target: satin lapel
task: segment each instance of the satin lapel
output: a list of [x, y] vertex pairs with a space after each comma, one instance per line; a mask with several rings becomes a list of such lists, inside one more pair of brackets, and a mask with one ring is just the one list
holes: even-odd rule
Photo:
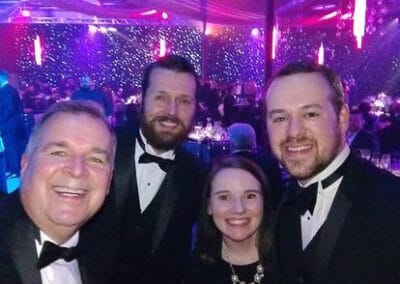
[[15, 222], [13, 227], [6, 231], [5, 241], [10, 250], [10, 254], [18, 271], [23, 283], [30, 284], [37, 284], [41, 283], [40, 273], [36, 265], [37, 263], [37, 255], [34, 237], [37, 233], [37, 229], [27, 216], [23, 215]]
[[113, 189], [115, 197], [116, 208], [118, 220], [121, 220], [123, 212], [124, 212], [127, 205], [125, 201], [128, 199], [128, 191], [132, 185], [136, 186], [136, 193], [137, 191], [136, 173], [135, 166], [134, 158], [135, 152], [135, 136], [133, 132], [129, 137], [129, 135], [119, 136], [116, 156], [113, 183]]
[[319, 241], [315, 257], [315, 283], [323, 283], [319, 281], [327, 268], [333, 252], [338, 240], [344, 223], [352, 206], [345, 193], [357, 187], [357, 185], [352, 178], [352, 180], [348, 179], [349, 175], [345, 174], [341, 184], [338, 190], [331, 208], [326, 221], [321, 229], [320, 241]]
[[290, 186], [286, 192], [278, 212], [277, 222], [275, 225], [274, 241], [276, 246], [275, 250], [279, 260], [278, 262], [279, 268], [280, 278], [285, 279], [284, 283], [293, 283], [297, 282], [297, 265], [296, 261], [298, 253], [301, 248], [301, 239], [300, 218], [294, 203], [295, 198], [298, 193], [293, 186]]
[[172, 214], [182, 192], [185, 178], [182, 173], [188, 171], [179, 163], [180, 159], [179, 154], [177, 154], [176, 159], [176, 163], [167, 174], [161, 186], [160, 190], [164, 189], [165, 191], [164, 197], [161, 206], [156, 223], [155, 230], [153, 236], [151, 247], [149, 251], [149, 257], [153, 254], [160, 243], [164, 235], [166, 230]]
[[[98, 284], [99, 282], [95, 280], [94, 276], [90, 273], [88, 266], [87, 259], [83, 257], [79, 257], [81, 258], [78, 258], [79, 272], [80, 270], [81, 279], [83, 284]], [[93, 259], [92, 261], [94, 261]]]

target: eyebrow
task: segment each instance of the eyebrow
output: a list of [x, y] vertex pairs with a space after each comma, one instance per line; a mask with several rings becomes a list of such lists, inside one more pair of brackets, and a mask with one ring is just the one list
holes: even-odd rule
[[[168, 91], [160, 90], [156, 92], [156, 94], [167, 95], [170, 93]], [[192, 99], [194, 98], [190, 95], [186, 93], [180, 93], [179, 96], [181, 96], [191, 99]]]
[[[49, 142], [45, 144], [44, 145], [42, 148], [43, 151], [45, 151], [52, 147], [64, 148], [68, 148], [68, 143], [64, 141], [58, 141], [54, 142]], [[102, 149], [98, 147], [92, 147], [91, 150], [92, 151], [97, 154], [103, 154], [109, 157], [109, 151]]]
[[[302, 110], [307, 110], [313, 108], [317, 108], [322, 109], [322, 106], [320, 104], [314, 103], [316, 104], [310, 104], [302, 106], [301, 107]], [[283, 109], [273, 109], [268, 112], [268, 117], [273, 116], [271, 115], [284, 113], [287, 112]]]
[[56, 147], [63, 148], [67, 147], [67, 143], [62, 141], [57, 141], [59, 142], [49, 142], [43, 145], [42, 150], [47, 150], [52, 147]]
[[[247, 189], [243, 192], [246, 193], [262, 193], [261, 189]], [[226, 193], [230, 193], [232, 191], [226, 190], [225, 190], [221, 189], [223, 190], [218, 190], [213, 193], [212, 195], [214, 195]]]

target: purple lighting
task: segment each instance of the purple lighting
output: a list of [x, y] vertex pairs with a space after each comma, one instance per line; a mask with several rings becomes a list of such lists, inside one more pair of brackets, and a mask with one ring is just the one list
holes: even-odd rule
[[366, 11], [367, 7], [366, 0], [355, 0], [354, 17], [353, 29], [353, 33], [356, 38], [357, 42], [357, 46], [360, 50], [362, 46], [362, 39], [365, 34]]
[[162, 14], [161, 15], [163, 20], [167, 20], [169, 16], [167, 12], [162, 12]]
[[35, 59], [36, 65], [41, 66], [42, 64], [42, 52], [41, 41], [39, 35], [36, 35], [36, 38], [34, 40], [34, 49]]
[[251, 31], [251, 35], [254, 37], [259, 37], [260, 35], [260, 30], [257, 28], [253, 28]]
[[91, 34], [95, 34], [97, 31], [97, 27], [93, 25], [89, 25], [88, 28], [89, 33]]
[[140, 15], [142, 16], [146, 16], [153, 15], [157, 13], [157, 10], [156, 9], [152, 9], [141, 13]]
[[21, 11], [21, 15], [24, 17], [30, 17], [31, 16], [31, 12], [28, 10], [24, 9]]

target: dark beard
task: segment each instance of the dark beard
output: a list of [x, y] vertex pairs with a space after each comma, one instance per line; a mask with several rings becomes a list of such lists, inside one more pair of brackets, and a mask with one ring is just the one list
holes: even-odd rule
[[[141, 123], [141, 128], [142, 132], [148, 143], [156, 149], [167, 151], [177, 148], [183, 141], [185, 141], [190, 131], [190, 128], [186, 128], [184, 124], [180, 120], [174, 116], [167, 115], [159, 116], [150, 121], [147, 120], [143, 112], [140, 119]], [[169, 120], [179, 124], [179, 131], [175, 134], [159, 133], [155, 131], [154, 124], [158, 122], [158, 121]]]

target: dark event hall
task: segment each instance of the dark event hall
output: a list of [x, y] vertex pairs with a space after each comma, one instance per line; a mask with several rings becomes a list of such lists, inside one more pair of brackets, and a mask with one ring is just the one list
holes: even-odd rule
[[[190, 283], [364, 283], [399, 283], [400, 275], [370, 274], [374, 282], [362, 282], [370, 272], [363, 266], [361, 248], [369, 242], [357, 232], [344, 236], [349, 242], [337, 251], [314, 240], [327, 237], [329, 231], [335, 239], [341, 230], [322, 230], [334, 223], [345, 231], [351, 223], [355, 230], [369, 228], [376, 241], [400, 244], [397, 228], [383, 237], [386, 226], [400, 216], [400, 187], [394, 199], [391, 193], [370, 191], [368, 182], [377, 183], [370, 171], [380, 172], [386, 187], [394, 187], [400, 174], [400, 0], [48, 0], [0, 0], [0, 200], [21, 194], [22, 205], [32, 221], [47, 238], [59, 244], [71, 241], [78, 231], [79, 244], [101, 224], [105, 239], [89, 246], [90, 257], [103, 258], [97, 247], [110, 255], [98, 265], [108, 267], [91, 280], [81, 272], [61, 281], [55, 277], [62, 270], [47, 264], [40, 268], [41, 280], [24, 275], [19, 271], [32, 268], [16, 265], [16, 273], [4, 274], [9, 283]], [[42, 227], [42, 215], [28, 205], [24, 193], [39, 178], [50, 180], [71, 170], [69, 186], [82, 178], [81, 187], [69, 188], [53, 184], [50, 190], [57, 191], [55, 204], [65, 198], [70, 203], [84, 200], [89, 187], [96, 184], [105, 190], [105, 200], [62, 241]], [[334, 163], [348, 165], [347, 155], [362, 166], [350, 174], [363, 176], [368, 203], [352, 202], [348, 210], [361, 219], [341, 220], [341, 213], [332, 217], [342, 189], [338, 179], [329, 182], [327, 189], [334, 183], [333, 198], [321, 194]], [[292, 229], [279, 225], [290, 220], [285, 206], [290, 200], [290, 188], [295, 182], [300, 192], [311, 180], [320, 184], [312, 202], [321, 216], [317, 222], [312, 209], [301, 215], [297, 230], [303, 233], [295, 246], [285, 234]], [[256, 218], [255, 209], [246, 203], [260, 195], [262, 200], [263, 220], [257, 229], [256, 243], [245, 252], [257, 250], [257, 256], [236, 254], [241, 249], [229, 234], [242, 233]], [[234, 197], [235, 181], [245, 183], [244, 173], [251, 176], [262, 189], [266, 178], [270, 193], [257, 192], [233, 202], [236, 211], [241, 205], [244, 212], [239, 214], [232, 208], [221, 229], [222, 202]], [[339, 103], [331, 99], [333, 108], [326, 111], [324, 104], [305, 102], [313, 99], [322, 77], [326, 86], [343, 97]], [[400, 264], [394, 252], [383, 261], [386, 247], [372, 250], [376, 256], [371, 263], [390, 269], [394, 263]], [[110, 153], [94, 145], [89, 157], [80, 157], [86, 144], [104, 142], [100, 137], [111, 134], [114, 148]], [[57, 107], [91, 107], [69, 104], [76, 101], [92, 101], [102, 114], [87, 114], [88, 109], [61, 110]], [[1, 241], [7, 207], [0, 202], [0, 267], [4, 250], [14, 246]], [[49, 136], [58, 134], [61, 139], [42, 146], [59, 149], [51, 152], [51, 158], [41, 156], [40, 145]], [[214, 188], [228, 173], [232, 176], [224, 181], [225, 193], [214, 200]], [[285, 240], [299, 250], [295, 257], [287, 252]], [[346, 182], [346, 172], [341, 165], [334, 173]], [[351, 242], [357, 243], [353, 252], [341, 258], [334, 253], [352, 250]], [[184, 244], [190, 247], [191, 256], [182, 261]], [[397, 217], [384, 215], [397, 203]], [[193, 189], [191, 194], [174, 195], [180, 188]], [[131, 241], [145, 244], [141, 247], [118, 245]], [[298, 62], [298, 71], [286, 70], [286, 66]], [[65, 167], [57, 174], [55, 168], [62, 159]], [[178, 67], [169, 67], [170, 60], [181, 60]], [[76, 263], [75, 255], [69, 260], [64, 255], [65, 263]], [[356, 258], [354, 271], [346, 264]], [[111, 219], [110, 207], [115, 207], [115, 221]], [[210, 236], [220, 243], [211, 248]], [[74, 269], [82, 269], [80, 255]], [[376, 214], [372, 209], [380, 205], [384, 208]], [[42, 249], [39, 239], [36, 244], [38, 255]], [[212, 257], [214, 267], [203, 260]], [[229, 278], [218, 278], [222, 270]], [[77, 177], [79, 170], [89, 177]], [[285, 259], [297, 259], [285, 266]], [[53, 132], [48, 130], [60, 119]], [[204, 232], [214, 225], [215, 232]], [[332, 266], [324, 264], [330, 256]], [[278, 216], [276, 221], [270, 221], [271, 215]], [[257, 262], [245, 261], [252, 256]], [[122, 232], [114, 237], [112, 230]], [[336, 123], [329, 117], [334, 112]], [[296, 103], [305, 103], [298, 110]], [[114, 197], [116, 206], [109, 206]], [[320, 257], [320, 249], [327, 253]]]

